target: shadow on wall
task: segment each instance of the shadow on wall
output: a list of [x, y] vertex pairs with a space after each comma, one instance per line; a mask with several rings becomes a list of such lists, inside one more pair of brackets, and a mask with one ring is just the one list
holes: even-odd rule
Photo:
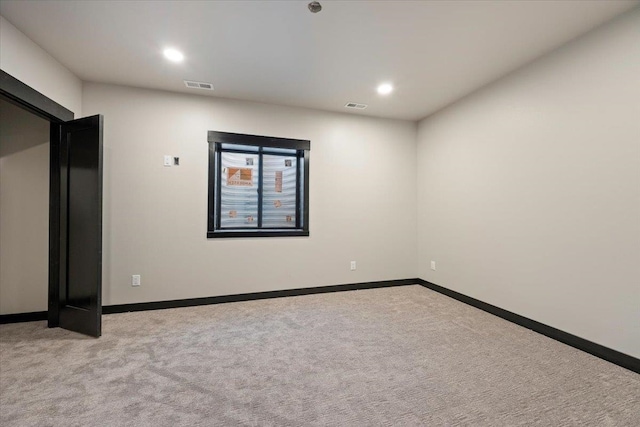
[[48, 144], [49, 140], [49, 122], [0, 98], [0, 158], [4, 158], [16, 153], [21, 152], [42, 144]]
[[49, 122], [5, 101], [0, 99], [0, 314], [47, 311], [48, 265], [49, 171]]

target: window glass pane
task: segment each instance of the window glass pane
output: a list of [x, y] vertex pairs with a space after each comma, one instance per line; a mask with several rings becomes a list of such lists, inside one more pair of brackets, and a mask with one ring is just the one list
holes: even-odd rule
[[263, 213], [262, 224], [263, 228], [295, 228], [296, 224], [296, 174], [297, 160], [295, 156], [268, 155], [264, 154], [263, 159]]
[[268, 154], [273, 153], [284, 154], [292, 156], [296, 156], [296, 150], [294, 149], [277, 148], [267, 147], [263, 147], [263, 152]]
[[232, 144], [222, 143], [220, 145], [223, 150], [225, 149], [238, 150], [249, 151], [258, 153], [257, 152], [259, 151], [259, 147], [257, 146], [246, 145]]
[[259, 156], [252, 154], [231, 153], [221, 152], [221, 197], [220, 224], [222, 228], [229, 227], [240, 228], [238, 227], [254, 228], [258, 227], [258, 181]]
[[298, 196], [299, 202], [302, 205], [301, 210], [302, 214], [300, 220], [300, 228], [306, 228], [306, 224], [304, 224], [305, 219], [304, 212], [304, 203], [305, 197], [304, 193], [306, 184], [305, 181], [305, 165], [304, 156], [302, 156], [300, 160], [299, 169], [300, 167], [300, 175], [301, 183]]

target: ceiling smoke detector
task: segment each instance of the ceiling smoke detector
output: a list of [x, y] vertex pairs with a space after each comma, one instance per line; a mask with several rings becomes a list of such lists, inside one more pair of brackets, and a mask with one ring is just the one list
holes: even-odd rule
[[214, 89], [212, 84], [210, 83], [201, 82], [191, 81], [184, 80], [185, 86], [189, 88], [198, 89], [212, 90]]
[[322, 5], [317, 1], [313, 1], [308, 4], [308, 9], [313, 13], [317, 13], [321, 11], [322, 9]]

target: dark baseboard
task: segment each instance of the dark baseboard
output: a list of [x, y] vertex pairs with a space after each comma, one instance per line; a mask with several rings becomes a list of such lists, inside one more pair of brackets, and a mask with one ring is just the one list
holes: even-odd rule
[[640, 359], [617, 351], [544, 324], [479, 300], [421, 279], [419, 279], [419, 283], [425, 287], [482, 310], [524, 327], [578, 349], [637, 373], [640, 373]]
[[[103, 306], [102, 314], [108, 314], [195, 306], [266, 299], [284, 297], [389, 287], [419, 284], [427, 288], [519, 325], [610, 362], [640, 374], [640, 359], [617, 351], [517, 314], [449, 289], [421, 279], [403, 279], [382, 281], [294, 289], [198, 298]], [[0, 324], [47, 320], [47, 312], [32, 312], [0, 315]]]
[[19, 323], [23, 322], [38, 321], [47, 320], [47, 311], [42, 311], [40, 312], [19, 313], [13, 314], [6, 314], [0, 315], [0, 324]]
[[[405, 279], [358, 283], [327, 286], [262, 292], [187, 299], [115, 305], [103, 306], [102, 313], [106, 314], [165, 309], [235, 302], [294, 296], [357, 290], [421, 284], [420, 279]], [[47, 320], [47, 312], [35, 312], [31, 313], [24, 313], [0, 315], [0, 324]]]
[[398, 286], [415, 285], [422, 283], [419, 279], [402, 279], [400, 280], [393, 280], [315, 287], [241, 294], [228, 295], [209, 297], [151, 302], [126, 304], [103, 306], [103, 314], [108, 314], [163, 309], [195, 306], [246, 301], [315, 294], [368, 289]]

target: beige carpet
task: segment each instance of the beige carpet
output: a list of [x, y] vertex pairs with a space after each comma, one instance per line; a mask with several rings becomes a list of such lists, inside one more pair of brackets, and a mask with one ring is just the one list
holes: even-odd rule
[[96, 340], [59, 329], [46, 329], [44, 321], [0, 326], [0, 424], [4, 426], [312, 426], [437, 426], [441, 425], [498, 426], [538, 425], [549, 426], [640, 426], [640, 375], [609, 363], [419, 286], [400, 287], [103, 316], [103, 337]]

